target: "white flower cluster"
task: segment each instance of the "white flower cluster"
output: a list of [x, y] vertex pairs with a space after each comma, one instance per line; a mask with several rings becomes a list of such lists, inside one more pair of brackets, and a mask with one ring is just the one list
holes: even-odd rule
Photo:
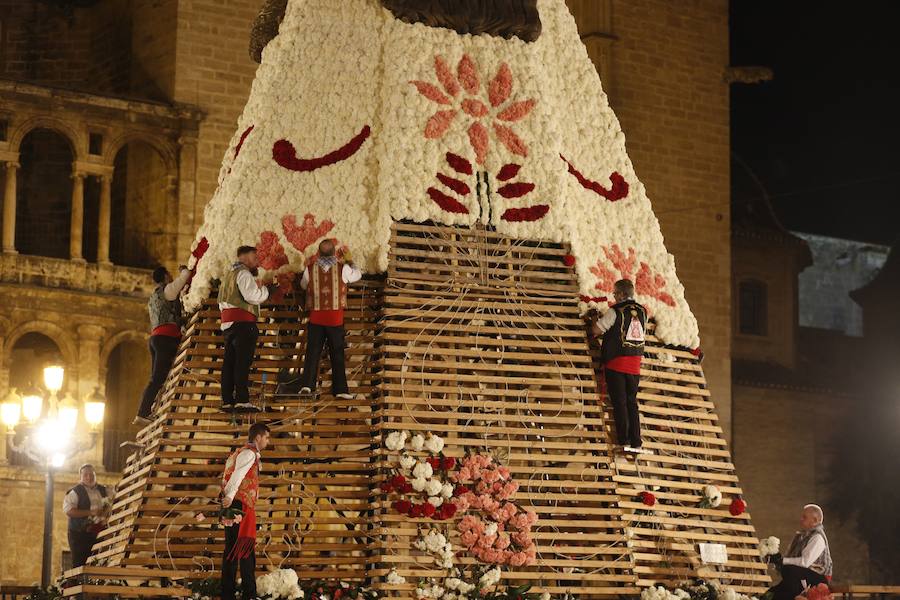
[[280, 569], [258, 577], [256, 583], [259, 596], [276, 600], [297, 600], [304, 597], [303, 591], [299, 588], [299, 582], [297, 574], [293, 569]]
[[[400, 219], [470, 226], [486, 215], [501, 234], [570, 243], [581, 294], [591, 297], [608, 295], [611, 290], [597, 290], [598, 276], [590, 269], [600, 262], [609, 267], [604, 251], [614, 245], [636, 251], [635, 271], [645, 262], [649, 287], [665, 289], [665, 296], [639, 288], [638, 300], [647, 305], [657, 320], [656, 334], [667, 343], [697, 347], [697, 323], [690, 311], [647, 195], [627, 154], [622, 129], [609, 104], [595, 68], [579, 38], [575, 21], [562, 0], [539, 2], [542, 35], [534, 43], [483, 35], [460, 35], [449, 29], [404, 23], [370, 0], [306, 0], [290, 2], [278, 36], [269, 43], [220, 171], [219, 186], [207, 208], [197, 239], [205, 237], [211, 245], [200, 263], [186, 304], [192, 310], [209, 294], [212, 280], [224, 276], [239, 244], [261, 245], [263, 232], [274, 232], [288, 262], [275, 272], [300, 271], [322, 237], [334, 237], [349, 248], [366, 272], [386, 271], [391, 223]], [[490, 210], [482, 210], [474, 192], [477, 177], [486, 176], [495, 191], [506, 183], [497, 177], [505, 165], [518, 165], [520, 170], [511, 182], [535, 185], [524, 197], [489, 196]], [[468, 212], [448, 212], [431, 199], [431, 188], [462, 204]], [[599, 192], [612, 189], [614, 172], [628, 184], [628, 194], [612, 202]], [[505, 213], [538, 206], [548, 207], [536, 220], [503, 219]], [[470, 193], [454, 191], [436, 179], [438, 173], [458, 179]], [[448, 152], [461, 157], [470, 164], [469, 174], [448, 167]], [[506, 73], [506, 99], [493, 106], [499, 74]], [[500, 117], [505, 109], [525, 103], [532, 107], [517, 117]], [[483, 107], [488, 113], [479, 118], [466, 111], [466, 102]], [[482, 129], [480, 151], [468, 131], [477, 123]], [[296, 236], [296, 225], [305, 223], [311, 214], [308, 232]], [[412, 81], [433, 87], [430, 100]], [[276, 161], [276, 144], [293, 146]], [[444, 66], [444, 83], [437, 71], [438, 56]], [[433, 120], [440, 110], [453, 118]], [[466, 75], [457, 67], [467, 57]], [[447, 72], [457, 80], [447, 89]], [[561, 155], [581, 174], [577, 178]]]
[[[641, 595], [641, 600], [691, 600], [691, 594], [686, 590], [679, 588], [671, 590], [661, 586], [652, 586], [642, 590]], [[754, 597], [751, 597], [740, 593], [731, 588], [716, 588], [718, 592], [718, 597], [723, 600], [758, 600]]]
[[721, 503], [722, 499], [721, 491], [714, 485], [707, 485], [704, 489], [703, 494], [707, 504], [711, 507], [714, 508], [718, 507]]
[[501, 575], [501, 571], [499, 567], [494, 567], [483, 574], [479, 580], [479, 587], [484, 588], [493, 586], [500, 582]]
[[[437, 508], [443, 504], [444, 500], [452, 497], [454, 487], [450, 483], [434, 477], [434, 469], [428, 462], [419, 460], [414, 457], [404, 453], [399, 460], [399, 465], [402, 472], [411, 478], [410, 484], [416, 492], [425, 492], [429, 496], [427, 501]], [[432, 454], [438, 454], [443, 450], [444, 440], [440, 437], [429, 432], [427, 435], [415, 434], [410, 438], [408, 433], [404, 431], [395, 431], [389, 433], [385, 438], [385, 445], [388, 449], [396, 452], [405, 450], [408, 439], [410, 449], [414, 451], [426, 450]]]
[[454, 563], [454, 555], [452, 546], [443, 534], [437, 530], [432, 530], [413, 543], [414, 547], [433, 556], [440, 567], [444, 569], [449, 569], [453, 567]]
[[386, 583], [393, 585], [400, 585], [406, 583], [406, 578], [402, 576], [397, 572], [396, 568], [392, 568], [388, 574], [386, 578]]
[[396, 431], [388, 434], [385, 439], [385, 445], [389, 450], [396, 451], [402, 450], [405, 445], [408, 433], [404, 431]]
[[780, 539], [774, 536], [770, 536], [760, 541], [759, 548], [760, 554], [764, 557], [776, 554], [780, 551]]

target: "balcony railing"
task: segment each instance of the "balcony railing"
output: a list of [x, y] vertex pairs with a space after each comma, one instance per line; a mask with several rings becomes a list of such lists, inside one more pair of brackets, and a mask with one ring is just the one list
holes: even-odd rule
[[151, 271], [137, 268], [37, 256], [5, 253], [0, 256], [0, 282], [36, 285], [48, 287], [127, 296], [147, 296], [152, 290]]

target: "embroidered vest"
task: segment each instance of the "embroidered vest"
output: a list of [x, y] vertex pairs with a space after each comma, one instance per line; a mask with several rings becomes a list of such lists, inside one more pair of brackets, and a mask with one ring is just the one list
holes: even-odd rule
[[[258, 457], [239, 485], [234, 497], [241, 502], [245, 511], [253, 510], [258, 496], [259, 474], [259, 461]], [[235, 470], [237, 458], [241, 451], [247, 449], [251, 449], [256, 456], [256, 447], [248, 443], [234, 451], [227, 459], [221, 485], [223, 490], [229, 481]]]
[[343, 280], [342, 274], [345, 263], [338, 261], [327, 271], [321, 268], [317, 262], [309, 267], [309, 284], [306, 291], [306, 309], [320, 311], [345, 309], [347, 301], [347, 285]]
[[825, 543], [825, 548], [809, 567], [813, 571], [826, 577], [831, 577], [833, 565], [828, 540], [824, 530], [824, 526], [820, 524], [810, 529], [801, 531], [796, 533], [787, 551], [784, 555], [785, 558], [793, 558], [800, 557], [805, 547], [811, 542], [815, 535], [820, 535]]
[[610, 310], [616, 310], [616, 320], [613, 326], [604, 334], [601, 352], [601, 358], [604, 363], [620, 356], [642, 356], [644, 352], [645, 332], [647, 317], [645, 308], [633, 299], [629, 299], [612, 306]]
[[[79, 510], [87, 510], [91, 509], [91, 503], [89, 495], [84, 485], [80, 483], [66, 492], [68, 493], [74, 490], [78, 498], [78, 503], [76, 508]], [[80, 517], [76, 518], [69, 518], [68, 531], [82, 532], [87, 531], [90, 524], [88, 517]], [[107, 493], [105, 486], [100, 484], [96, 484], [96, 488], [102, 498], [107, 498]]]
[[249, 271], [246, 266], [240, 263], [236, 263], [228, 273], [223, 277], [218, 294], [218, 300], [243, 310], [253, 315], [258, 318], [260, 313], [260, 309], [258, 305], [251, 304], [244, 299], [237, 284], [237, 276], [240, 271]]
[[172, 301], [166, 300], [164, 294], [165, 284], [159, 284], [151, 295], [148, 301], [148, 308], [152, 330], [164, 324], [173, 323], [180, 327], [182, 324], [182, 304], [179, 297]]

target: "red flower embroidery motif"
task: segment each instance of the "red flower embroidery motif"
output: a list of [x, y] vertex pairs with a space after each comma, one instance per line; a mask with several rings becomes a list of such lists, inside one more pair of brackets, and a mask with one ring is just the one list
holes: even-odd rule
[[[434, 187], [430, 187], [427, 191], [428, 195], [439, 207], [448, 212], [459, 214], [469, 214], [468, 208], [459, 200]], [[468, 196], [471, 192], [470, 186], [460, 179], [438, 172], [436, 176], [439, 182], [458, 195], [462, 197]], [[470, 176], [474, 173], [471, 163], [463, 157], [448, 152], [445, 157], [447, 164], [457, 173]]]
[[276, 270], [289, 262], [284, 249], [278, 239], [278, 235], [272, 231], [263, 231], [260, 237], [260, 241], [257, 245], [257, 255], [260, 266], [267, 270]]
[[645, 505], [651, 507], [656, 504], [656, 500], [655, 496], [651, 493], [646, 491], [641, 491], [638, 495], [638, 500]]
[[621, 175], [617, 172], [613, 172], [609, 177], [612, 185], [610, 189], [606, 189], [599, 183], [586, 178], [576, 167], [561, 154], [560, 158], [567, 163], [569, 173], [575, 177], [581, 186], [590, 191], [591, 191], [612, 202], [618, 201], [627, 197], [629, 190], [629, 185]]
[[511, 70], [506, 63], [502, 63], [493, 79], [487, 85], [487, 104], [483, 95], [483, 88], [476, 64], [469, 54], [464, 54], [458, 64], [455, 76], [443, 57], [435, 56], [435, 71], [440, 87], [432, 83], [417, 80], [411, 81], [421, 95], [438, 105], [452, 107], [440, 110], [430, 117], [423, 132], [427, 139], [438, 139], [444, 136], [458, 115], [462, 113], [468, 117], [467, 134], [479, 165], [484, 163], [490, 146], [490, 130], [511, 153], [524, 157], [528, 156], [528, 145], [506, 124], [520, 121], [530, 114], [537, 101], [533, 99], [509, 102], [513, 88], [513, 78]]
[[288, 240], [299, 252], [303, 252], [314, 242], [320, 238], [325, 236], [334, 226], [333, 222], [328, 220], [324, 220], [316, 226], [315, 217], [311, 214], [306, 214], [302, 224], [298, 225], [294, 215], [285, 215], [282, 219], [282, 226], [285, 236]]
[[611, 246], [604, 248], [604, 254], [613, 268], [611, 269], [598, 260], [595, 266], [590, 267], [590, 270], [598, 279], [594, 287], [599, 290], [609, 292], [613, 291], [615, 282], [619, 279], [630, 279], [634, 281], [636, 294], [654, 298], [670, 306], [675, 307], [676, 303], [673, 297], [665, 291], [667, 283], [662, 275], [653, 273], [647, 263], [641, 261], [639, 269], [635, 275], [635, 265], [637, 261], [634, 248], [629, 248], [627, 256], [616, 243]]
[[309, 158], [301, 158], [297, 156], [297, 152], [292, 143], [284, 139], [276, 141], [273, 147], [273, 160], [282, 167], [297, 172], [308, 172], [332, 165], [352, 157], [361, 147], [371, 134], [371, 128], [366, 124], [358, 134], [338, 149], [317, 157]]
[[545, 216], [549, 210], [549, 206], [545, 205], [537, 205], [525, 208], [513, 208], [507, 209], [501, 217], [504, 220], [512, 222], [531, 222], [539, 220]]
[[256, 125], [251, 125], [242, 133], [236, 146], [234, 152], [234, 158], [237, 159], [244, 143], [246, 139], [252, 131]]

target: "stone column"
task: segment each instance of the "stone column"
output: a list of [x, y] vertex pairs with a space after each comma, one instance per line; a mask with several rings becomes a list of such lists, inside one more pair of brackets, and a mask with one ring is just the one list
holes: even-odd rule
[[75, 171], [72, 175], [73, 183], [72, 194], [71, 217], [70, 240], [70, 259], [75, 260], [83, 260], [82, 254], [83, 234], [84, 204], [84, 183], [85, 173]]
[[3, 252], [10, 253], [15, 253], [15, 236], [17, 192], [17, 171], [20, 166], [18, 162], [7, 162], [3, 208], [2, 246]]
[[101, 264], [109, 264], [111, 209], [111, 185], [112, 175], [101, 175], [100, 178], [101, 187], [99, 208], [98, 241], [97, 262]]

